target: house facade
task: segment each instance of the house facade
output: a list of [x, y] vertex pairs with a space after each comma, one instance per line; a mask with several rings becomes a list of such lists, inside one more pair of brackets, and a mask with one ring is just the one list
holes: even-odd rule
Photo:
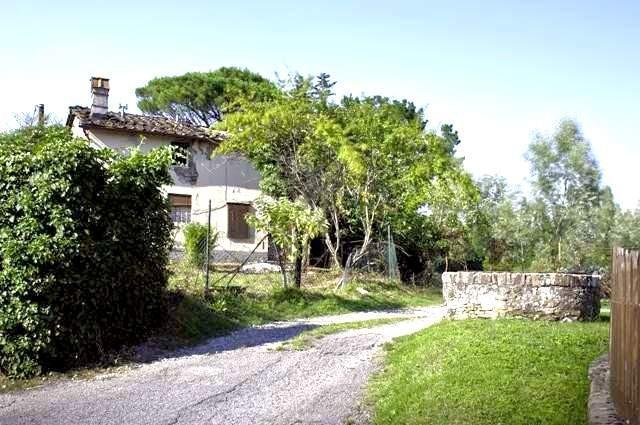
[[145, 152], [164, 146], [174, 146], [174, 161], [170, 171], [174, 184], [163, 187], [171, 206], [171, 216], [174, 223], [174, 250], [180, 252], [183, 248], [182, 228], [189, 222], [207, 223], [209, 207], [211, 202], [211, 226], [219, 233], [213, 256], [215, 261], [235, 263], [243, 261], [253, 250], [251, 261], [266, 260], [268, 249], [268, 242], [264, 234], [256, 231], [247, 222], [245, 216], [252, 211], [252, 204], [259, 195], [259, 174], [247, 160], [237, 155], [213, 155], [213, 151], [224, 138], [224, 134], [174, 121], [168, 118], [108, 111], [109, 79], [93, 77], [91, 81], [92, 103], [90, 107], [70, 106], [66, 124], [75, 136], [86, 139], [96, 148], [108, 148], [123, 152], [138, 146]]

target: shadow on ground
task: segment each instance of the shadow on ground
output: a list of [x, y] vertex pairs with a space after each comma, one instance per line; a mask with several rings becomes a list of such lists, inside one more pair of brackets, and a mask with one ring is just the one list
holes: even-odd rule
[[134, 361], [138, 363], [147, 363], [163, 359], [178, 358], [188, 356], [211, 354], [258, 346], [272, 343], [283, 342], [295, 337], [305, 331], [318, 327], [318, 325], [296, 322], [243, 328], [224, 336], [214, 337], [202, 344], [170, 350], [151, 343], [140, 345], [136, 350]]

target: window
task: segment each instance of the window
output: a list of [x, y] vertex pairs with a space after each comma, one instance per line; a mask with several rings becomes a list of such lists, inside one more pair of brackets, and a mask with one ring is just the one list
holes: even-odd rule
[[191, 220], [191, 196], [189, 195], [169, 194], [170, 210], [171, 219], [175, 223], [189, 223]]
[[178, 142], [171, 142], [172, 152], [172, 165], [180, 167], [188, 167], [190, 162], [189, 145], [188, 143]]
[[251, 211], [251, 206], [247, 204], [229, 203], [227, 204], [228, 214], [228, 222], [227, 237], [231, 239], [250, 239], [250, 232], [249, 225], [246, 220], [246, 215]]

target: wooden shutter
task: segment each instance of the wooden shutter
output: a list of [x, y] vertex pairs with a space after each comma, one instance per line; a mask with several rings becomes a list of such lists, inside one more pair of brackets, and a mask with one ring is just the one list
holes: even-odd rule
[[228, 213], [228, 222], [227, 237], [231, 239], [249, 239], [250, 235], [249, 229], [249, 225], [246, 220], [246, 216], [250, 211], [251, 206], [247, 204], [227, 203]]
[[189, 195], [169, 194], [169, 199], [171, 207], [187, 207], [191, 208], [191, 196]]

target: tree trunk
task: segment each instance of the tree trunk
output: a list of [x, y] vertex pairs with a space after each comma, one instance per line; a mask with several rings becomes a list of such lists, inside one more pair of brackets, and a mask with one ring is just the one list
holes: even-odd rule
[[448, 270], [448, 254], [449, 253], [445, 254], [445, 268], [444, 272], [447, 272]]
[[296, 288], [301, 288], [302, 273], [303, 259], [302, 255], [298, 255], [295, 259], [295, 260], [294, 283]]
[[328, 230], [325, 234], [325, 244], [330, 253], [331, 257], [331, 268], [341, 269], [341, 262], [338, 254], [340, 249], [341, 243], [341, 234], [339, 216], [337, 211], [334, 207], [331, 210], [331, 219], [333, 227], [333, 235], [335, 239], [335, 243], [331, 238], [330, 232]]
[[286, 264], [283, 257], [283, 251], [280, 247], [276, 245], [277, 256], [283, 279], [283, 286], [286, 290], [287, 286], [287, 279]]
[[330, 254], [330, 263], [331, 261], [330, 267], [333, 268], [340, 269], [341, 265], [338, 256], [338, 243], [334, 244], [330, 237], [329, 232], [325, 233], [325, 244]]
[[555, 271], [558, 272], [560, 267], [561, 261], [561, 257], [562, 253], [561, 248], [561, 238], [558, 239], [557, 250], [557, 255]]

